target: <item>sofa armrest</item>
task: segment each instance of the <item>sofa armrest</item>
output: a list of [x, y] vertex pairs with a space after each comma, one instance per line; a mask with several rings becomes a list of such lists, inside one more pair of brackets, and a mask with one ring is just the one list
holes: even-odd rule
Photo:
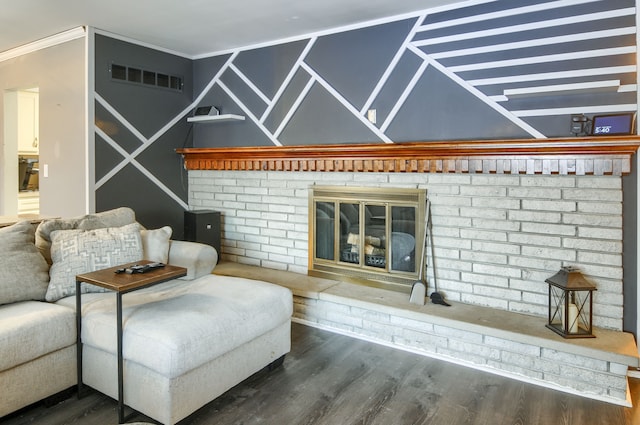
[[218, 260], [218, 255], [216, 250], [212, 246], [195, 242], [172, 240], [170, 242], [168, 264], [187, 268], [187, 275], [180, 279], [188, 280], [192, 280], [212, 272]]

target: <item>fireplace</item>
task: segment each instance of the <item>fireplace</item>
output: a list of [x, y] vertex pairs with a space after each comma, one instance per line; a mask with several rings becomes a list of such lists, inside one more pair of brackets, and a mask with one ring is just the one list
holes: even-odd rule
[[[313, 218], [309, 216], [309, 188], [326, 186], [385, 188], [393, 192], [398, 188], [428, 188], [433, 220], [433, 233], [439, 290], [451, 301], [543, 317], [548, 315], [548, 287], [544, 280], [563, 266], [576, 266], [598, 287], [593, 300], [593, 326], [622, 331], [624, 308], [622, 256], [624, 233], [622, 228], [623, 208], [622, 176], [631, 172], [632, 158], [640, 144], [638, 137], [505, 141], [475, 141], [350, 145], [237, 148], [195, 148], [179, 150], [189, 171], [189, 208], [219, 210], [223, 216], [222, 260], [305, 274], [316, 268], [309, 244], [309, 226], [314, 226]], [[390, 286], [404, 288], [417, 279], [417, 274], [397, 271], [378, 278], [384, 282], [404, 276], [404, 281]], [[334, 259], [321, 262], [341, 271], [344, 264], [336, 253]], [[416, 228], [416, 246], [420, 250], [421, 232]], [[369, 271], [375, 268], [366, 265], [359, 268]], [[413, 254], [414, 265], [421, 254]], [[363, 279], [354, 272], [352, 279]]]
[[312, 275], [408, 292], [415, 281], [419, 278], [420, 260], [423, 254], [424, 242], [426, 190], [420, 189], [336, 186], [312, 186], [309, 191], [309, 274]]

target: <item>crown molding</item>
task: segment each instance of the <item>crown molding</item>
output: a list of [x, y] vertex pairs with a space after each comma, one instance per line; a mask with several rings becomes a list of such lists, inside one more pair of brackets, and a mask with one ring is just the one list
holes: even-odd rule
[[84, 26], [80, 26], [30, 43], [2, 52], [0, 52], [0, 62], [15, 58], [27, 54], [60, 44], [86, 36], [86, 29]]

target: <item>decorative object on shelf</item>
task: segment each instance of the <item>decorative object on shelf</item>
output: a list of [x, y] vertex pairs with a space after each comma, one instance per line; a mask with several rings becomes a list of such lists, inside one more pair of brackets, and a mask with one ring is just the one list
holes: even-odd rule
[[222, 114], [218, 115], [201, 115], [189, 117], [187, 119], [188, 122], [213, 122], [234, 121], [241, 121], [245, 120], [245, 116], [238, 115], [232, 114]]
[[220, 115], [220, 108], [218, 108], [214, 106], [201, 106], [196, 108], [194, 112], [194, 116], [215, 116]]
[[549, 284], [549, 310], [547, 327], [565, 338], [594, 338], [592, 326], [592, 308], [593, 304], [592, 293], [597, 290], [595, 286], [587, 281], [579, 270], [573, 267], [564, 267], [557, 273], [544, 281]]

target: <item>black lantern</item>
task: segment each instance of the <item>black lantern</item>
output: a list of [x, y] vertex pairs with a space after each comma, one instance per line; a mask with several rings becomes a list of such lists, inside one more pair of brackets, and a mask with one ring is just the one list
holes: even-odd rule
[[597, 288], [587, 281], [577, 269], [572, 267], [564, 267], [553, 276], [545, 280], [549, 285], [549, 314], [547, 327], [565, 338], [587, 338], [594, 337], [592, 330], [592, 309], [593, 303], [592, 294]]

